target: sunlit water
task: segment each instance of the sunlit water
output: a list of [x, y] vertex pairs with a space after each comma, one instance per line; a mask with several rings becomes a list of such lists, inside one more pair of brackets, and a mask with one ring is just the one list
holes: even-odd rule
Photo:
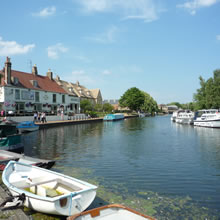
[[[25, 148], [25, 153], [28, 155], [46, 159], [56, 159], [56, 165], [54, 169], [73, 176], [76, 170], [83, 171], [81, 178], [88, 180], [94, 180], [107, 191], [116, 194], [120, 199], [115, 198], [113, 202], [121, 202], [128, 199], [140, 202], [139, 206], [143, 206], [141, 210], [151, 210], [150, 214], [162, 220], [165, 215], [169, 219], [175, 219], [181, 215], [183, 220], [187, 215], [196, 217], [201, 214], [201, 218], [216, 219], [220, 218], [220, 129], [200, 128], [187, 125], [181, 125], [171, 122], [169, 116], [160, 116], [156, 117], [127, 119], [122, 121], [112, 122], [101, 122], [66, 126], [41, 130], [28, 134], [24, 136]], [[104, 192], [101, 196], [106, 197]], [[135, 204], [133, 208], [137, 208]]]

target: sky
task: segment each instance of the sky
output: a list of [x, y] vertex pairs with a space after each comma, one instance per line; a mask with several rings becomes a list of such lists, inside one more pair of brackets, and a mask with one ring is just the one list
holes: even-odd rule
[[36, 63], [39, 75], [45, 75], [49, 68], [54, 74], [54, 78], [58, 75], [61, 79], [75, 83], [77, 82], [89, 89], [100, 88], [103, 99], [118, 99], [130, 88], [135, 87], [150, 94], [159, 104], [167, 104], [171, 102], [187, 103], [193, 101], [193, 94], [200, 88], [199, 75], [206, 79], [213, 77], [213, 71], [220, 68], [220, 0], [18, 0], [0, 0], [0, 69], [2, 69], [7, 56], [11, 58], [12, 69], [25, 72], [31, 72], [31, 67]]

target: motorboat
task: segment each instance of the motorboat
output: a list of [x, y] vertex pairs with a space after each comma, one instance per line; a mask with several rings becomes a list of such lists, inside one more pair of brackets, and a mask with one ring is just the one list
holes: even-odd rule
[[198, 110], [200, 111], [196, 112], [194, 122], [194, 126], [208, 127], [213, 128], [220, 128], [220, 113], [218, 109], [208, 109], [206, 110]]
[[107, 114], [103, 119], [103, 120], [108, 121], [112, 121], [121, 120], [125, 118], [124, 115], [125, 114], [117, 113], [115, 114]]
[[21, 135], [16, 127], [16, 124], [7, 121], [4, 121], [0, 122], [0, 150], [5, 150], [22, 152], [24, 147], [24, 146], [21, 139]]
[[132, 209], [122, 205], [116, 204], [110, 204], [112, 205], [108, 205], [83, 212], [81, 213], [67, 218], [67, 220], [155, 220], [155, 218], [151, 217], [136, 211]]
[[27, 155], [17, 153], [4, 150], [0, 150], [0, 171], [4, 170], [5, 167], [10, 160], [12, 160], [20, 162], [37, 166], [44, 168], [49, 169], [53, 166], [54, 166], [55, 162], [54, 160], [50, 160], [40, 159], [32, 157], [26, 156]]
[[186, 111], [181, 111], [178, 113], [176, 118], [176, 122], [182, 124], [193, 124], [194, 116], [194, 112], [193, 112], [189, 110], [184, 110]]
[[184, 111], [182, 110], [177, 110], [179, 111], [175, 111], [172, 113], [171, 120], [171, 121], [176, 122], [176, 119], [178, 115], [181, 111]]
[[17, 196], [23, 193], [25, 194], [26, 198], [24, 202], [24, 206], [25, 206], [39, 212], [57, 215], [69, 216], [83, 212], [92, 202], [95, 199], [97, 187], [84, 181], [56, 172], [46, 169], [35, 166], [30, 165], [23, 163], [14, 161], [10, 161], [7, 165], [3, 171], [2, 176], [2, 180], [9, 190], [13, 196]]
[[17, 127], [19, 131], [19, 132], [23, 133], [26, 132], [30, 132], [34, 131], [39, 130], [39, 125], [37, 125], [32, 121], [24, 121], [19, 123], [18, 123]]

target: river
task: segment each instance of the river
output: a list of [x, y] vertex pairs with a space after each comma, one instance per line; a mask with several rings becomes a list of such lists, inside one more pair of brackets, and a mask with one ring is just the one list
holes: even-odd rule
[[93, 183], [99, 186], [97, 193], [97, 197], [91, 207], [95, 207], [107, 203], [122, 203], [130, 207], [160, 219], [220, 219], [220, 129], [203, 128], [177, 124], [170, 121], [170, 116], [157, 116], [155, 117], [137, 118], [127, 119], [115, 122], [102, 122], [73, 125], [39, 130], [39, 131], [24, 135], [25, 153], [27, 155], [47, 159], [56, 159], [56, 164], [53, 170]]

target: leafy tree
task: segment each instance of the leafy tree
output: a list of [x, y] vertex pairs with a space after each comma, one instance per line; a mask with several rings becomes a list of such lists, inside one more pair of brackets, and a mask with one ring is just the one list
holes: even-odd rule
[[131, 110], [133, 111], [137, 111], [141, 109], [141, 107], [144, 103], [145, 98], [143, 93], [138, 88], [134, 87], [129, 89], [121, 96], [121, 97], [119, 101], [120, 106], [123, 107], [127, 107]]
[[158, 111], [158, 106], [156, 101], [147, 93], [142, 91], [142, 92], [144, 96], [144, 102], [141, 106], [141, 111], [151, 113], [151, 114], [157, 111]]
[[92, 111], [93, 106], [92, 105], [90, 101], [86, 99], [84, 101], [83, 99], [80, 103], [80, 106], [83, 113], [84, 111], [84, 113], [88, 111]]
[[95, 104], [94, 108], [95, 110], [96, 111], [101, 112], [103, 109], [103, 105], [101, 104]]
[[194, 94], [194, 100], [196, 103], [195, 109], [200, 109], [207, 108], [205, 109], [212, 108], [219, 108], [220, 106], [220, 69], [218, 69], [213, 72], [213, 78], [209, 78], [206, 82], [200, 75], [199, 80], [200, 78], [200, 84], [201, 88], [197, 89], [197, 93]]
[[106, 112], [110, 112], [108, 113], [113, 112], [111, 111], [115, 108], [109, 103], [104, 103], [103, 106], [103, 111]]

